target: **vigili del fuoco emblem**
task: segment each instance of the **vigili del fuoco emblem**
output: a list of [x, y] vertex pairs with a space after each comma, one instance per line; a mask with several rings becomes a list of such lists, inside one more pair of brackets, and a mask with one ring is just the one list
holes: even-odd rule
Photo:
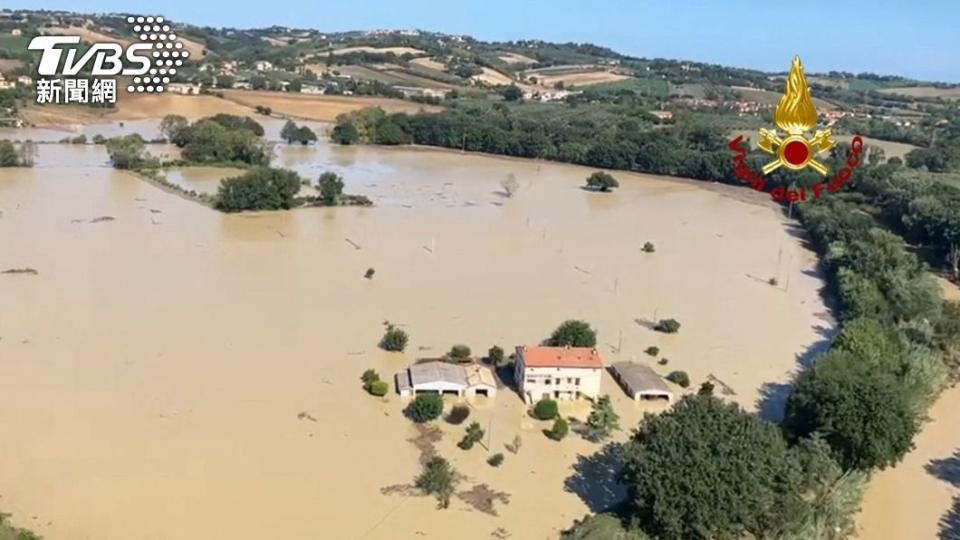
[[781, 130], [786, 132], [786, 137], [780, 137], [776, 130], [760, 129], [761, 138], [757, 144], [759, 148], [768, 153], [776, 156], [775, 160], [769, 162], [762, 167], [762, 173], [767, 174], [782, 166], [792, 170], [800, 170], [808, 166], [824, 175], [828, 175], [828, 168], [815, 157], [827, 151], [836, 144], [831, 138], [831, 129], [819, 130], [809, 139], [805, 135], [817, 124], [817, 115], [799, 56], [795, 56], [786, 81], [785, 92], [774, 111], [774, 121]]

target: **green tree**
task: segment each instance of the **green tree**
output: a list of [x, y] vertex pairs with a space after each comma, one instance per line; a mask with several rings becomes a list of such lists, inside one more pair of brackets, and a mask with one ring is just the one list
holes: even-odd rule
[[331, 137], [332, 141], [342, 145], [349, 145], [358, 143], [360, 139], [360, 135], [355, 125], [350, 120], [338, 120], [331, 132]]
[[547, 345], [552, 346], [593, 347], [596, 345], [596, 333], [587, 322], [579, 320], [567, 320], [558, 327], [547, 341]]
[[523, 97], [523, 92], [521, 88], [516, 85], [512, 84], [503, 89], [502, 94], [505, 101], [511, 102], [520, 101]]
[[444, 403], [441, 395], [437, 393], [423, 393], [416, 396], [409, 404], [406, 411], [408, 416], [415, 422], [422, 423], [437, 419], [441, 416], [443, 409]]
[[488, 351], [487, 359], [491, 364], [499, 366], [503, 363], [505, 356], [504, 350], [500, 347], [494, 344]]
[[162, 136], [169, 141], [180, 140], [184, 130], [189, 129], [189, 121], [182, 115], [171, 114], [163, 117], [160, 124], [160, 131]]
[[557, 417], [558, 413], [558, 406], [556, 401], [544, 398], [536, 403], [533, 410], [534, 416], [540, 420], [551, 420]]
[[16, 148], [12, 142], [8, 140], [0, 140], [0, 167], [16, 167], [20, 165], [20, 160]]
[[458, 447], [464, 450], [470, 450], [477, 442], [481, 441], [484, 435], [484, 431], [478, 422], [472, 422], [467, 428], [464, 436], [458, 444]]
[[288, 209], [294, 206], [296, 197], [301, 185], [300, 177], [296, 172], [285, 169], [277, 169], [266, 167], [256, 167], [239, 176], [222, 180], [214, 203], [217, 209], [227, 212]]
[[439, 456], [434, 456], [425, 464], [422, 473], [415, 479], [415, 485], [426, 494], [433, 495], [438, 499], [440, 508], [445, 509], [449, 507], [450, 498], [455, 491], [459, 481], [459, 475], [446, 459]]
[[689, 387], [690, 383], [690, 379], [688, 374], [684, 371], [677, 370], [679, 371], [674, 371], [668, 374], [665, 379], [678, 385], [684, 388]]
[[735, 404], [727, 404], [716, 398], [705, 396], [685, 396], [670, 410], [658, 415], [647, 415], [621, 453], [623, 466], [622, 479], [628, 490], [627, 513], [650, 535], [663, 540], [705, 540], [717, 538], [778, 538], [807, 513], [802, 493], [802, 469], [795, 456], [789, 449], [777, 426], [744, 411]]
[[324, 204], [330, 206], [334, 206], [338, 204], [342, 195], [344, 184], [342, 177], [332, 172], [328, 171], [321, 174], [318, 180], [317, 188], [320, 193], [320, 197]]
[[378, 380], [371, 383], [368, 392], [375, 396], [381, 397], [386, 395], [389, 391], [389, 382]]
[[594, 441], [604, 440], [611, 435], [612, 431], [619, 429], [619, 416], [613, 409], [612, 404], [608, 395], [602, 395], [593, 402], [591, 412], [588, 417], [587, 422], [588, 429], [587, 438]]
[[561, 417], [557, 417], [552, 427], [548, 432], [549, 437], [554, 440], [559, 441], [565, 438], [569, 432], [569, 423]]
[[918, 429], [918, 420], [903, 386], [894, 373], [876, 366], [846, 350], [836, 349], [821, 355], [808, 370], [801, 374], [787, 403], [784, 426], [793, 437], [799, 438], [818, 433], [832, 448], [836, 459], [844, 469], [866, 469], [896, 464], [912, 447], [912, 440]]
[[136, 169], [152, 163], [155, 161], [148, 158], [145, 145], [143, 140], [137, 133], [124, 136], [111, 138], [107, 140], [105, 146], [114, 168], [121, 169]]
[[390, 325], [387, 329], [379, 345], [385, 350], [395, 352], [403, 352], [408, 342], [408, 334], [403, 330]]
[[608, 192], [615, 188], [619, 187], [619, 182], [609, 173], [598, 171], [591, 174], [586, 180], [586, 184], [589, 188], [604, 192]]
[[654, 330], [666, 333], [674, 333], [678, 332], [681, 325], [677, 320], [671, 318], [669, 319], [662, 319], [658, 321], [654, 327]]
[[447, 357], [455, 361], [463, 361], [469, 359], [471, 354], [471, 350], [469, 346], [461, 344], [458, 344], [451, 347], [451, 350], [447, 353]]

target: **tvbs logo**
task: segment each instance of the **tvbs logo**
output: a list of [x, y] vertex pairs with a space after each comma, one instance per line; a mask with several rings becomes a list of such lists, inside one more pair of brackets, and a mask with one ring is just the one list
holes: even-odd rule
[[79, 74], [81, 70], [92, 62], [90, 72], [92, 76], [142, 75], [148, 72], [151, 66], [150, 52], [154, 45], [147, 43], [134, 43], [125, 49], [118, 43], [94, 43], [82, 57], [76, 58], [78, 52], [76, 48], [63, 49], [58, 47], [64, 45], [79, 46], [80, 36], [37, 36], [29, 43], [28, 49], [42, 51], [37, 73], [42, 76], [53, 76], [57, 75], [72, 76]]
[[37, 82], [37, 103], [114, 103], [116, 99], [116, 80], [104, 77], [132, 77], [132, 83], [126, 88], [130, 92], [162, 92], [189, 54], [163, 17], [129, 17], [125, 19], [140, 40], [132, 43], [95, 42], [81, 55], [78, 48], [81, 40], [80, 36], [39, 36], [31, 39], [28, 49], [42, 52], [37, 71], [41, 78]]

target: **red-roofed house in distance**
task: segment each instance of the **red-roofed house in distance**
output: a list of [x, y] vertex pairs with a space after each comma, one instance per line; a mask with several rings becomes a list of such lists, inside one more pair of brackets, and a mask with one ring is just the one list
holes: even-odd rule
[[515, 376], [520, 393], [525, 402], [530, 404], [545, 398], [554, 399], [577, 399], [581, 397], [598, 398], [600, 390], [603, 365], [596, 348], [579, 347], [517, 346], [516, 353]]

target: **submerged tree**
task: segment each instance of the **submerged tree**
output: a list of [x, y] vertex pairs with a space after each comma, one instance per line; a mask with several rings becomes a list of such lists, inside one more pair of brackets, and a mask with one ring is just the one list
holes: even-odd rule
[[547, 345], [552, 346], [593, 347], [596, 345], [596, 333], [587, 322], [579, 320], [567, 320], [558, 327], [547, 341]]
[[592, 173], [587, 179], [586, 183], [588, 187], [603, 192], [608, 192], [615, 188], [619, 187], [619, 183], [611, 174], [601, 171]]
[[440, 508], [445, 509], [449, 507], [450, 498], [459, 482], [459, 475], [445, 458], [438, 456], [433, 456], [424, 466], [422, 473], [416, 478], [415, 485], [426, 494], [436, 496]]
[[619, 416], [613, 409], [612, 404], [608, 395], [603, 395], [593, 402], [591, 412], [588, 417], [587, 422], [588, 429], [587, 434], [587, 438], [594, 441], [604, 440], [611, 435], [612, 431], [619, 429]]
[[338, 204], [343, 191], [344, 185], [342, 177], [332, 172], [328, 171], [321, 174], [318, 180], [317, 190], [318, 188], [321, 200], [328, 206], [333, 206]]

